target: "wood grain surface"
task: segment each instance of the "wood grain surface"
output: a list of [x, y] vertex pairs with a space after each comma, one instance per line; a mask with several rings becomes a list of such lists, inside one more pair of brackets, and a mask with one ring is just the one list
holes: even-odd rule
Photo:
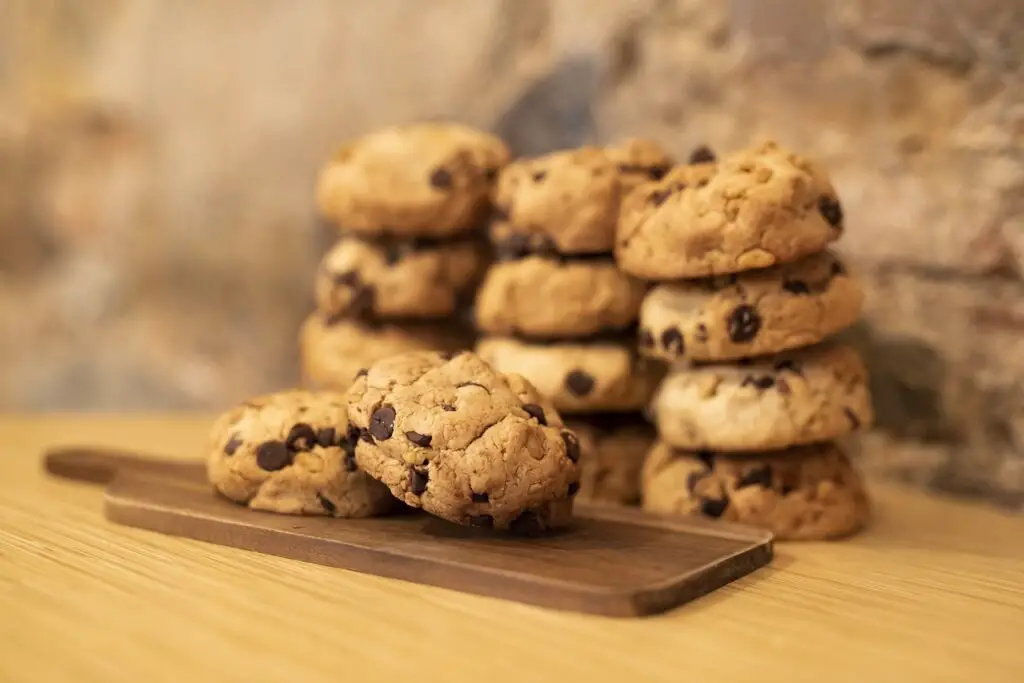
[[169, 681], [195, 683], [234, 681], [363, 682], [409, 680], [420, 682], [495, 681], [830, 681], [1024, 681], [1024, 520], [966, 503], [931, 498], [876, 484], [877, 522], [864, 534], [842, 543], [777, 544], [774, 564], [677, 610], [642, 620], [621, 620], [556, 611], [381, 578], [113, 525], [102, 518], [101, 494], [95, 486], [61, 481], [43, 474], [39, 452], [55, 444], [86, 443], [193, 459], [201, 447], [210, 416], [75, 416], [0, 418], [0, 683], [46, 681]]

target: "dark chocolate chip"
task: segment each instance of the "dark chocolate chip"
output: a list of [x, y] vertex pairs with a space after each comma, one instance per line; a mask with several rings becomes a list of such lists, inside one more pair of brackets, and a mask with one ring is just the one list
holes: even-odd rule
[[844, 412], [847, 417], [855, 430], [861, 427], [861, 421], [857, 415], [849, 408], [844, 408]]
[[581, 370], [573, 370], [567, 374], [564, 382], [565, 386], [571, 394], [577, 397], [582, 397], [587, 395], [593, 390], [595, 383], [594, 377]]
[[701, 512], [706, 516], [714, 518], [720, 518], [728, 506], [729, 502], [728, 498], [724, 498], [722, 499], [701, 499]]
[[684, 338], [681, 332], [676, 327], [668, 327], [661, 335], [661, 343], [666, 351], [676, 356], [682, 356], [685, 349]]
[[571, 497], [577, 494], [580, 488], [580, 484], [577, 480], [577, 482], [571, 482], [567, 489], [567, 496]]
[[657, 181], [662, 179], [667, 174], [670, 169], [668, 166], [653, 166], [647, 169], [647, 176], [653, 181]]
[[543, 181], [546, 176], [546, 171], [538, 171], [533, 173], [532, 178], [534, 182], [539, 182]]
[[759, 389], [764, 390], [772, 388], [775, 385], [776, 381], [772, 376], [766, 375], [761, 376], [746, 376], [741, 383], [741, 386], [745, 386], [752, 385]]
[[756, 337], [761, 325], [761, 319], [754, 307], [743, 304], [736, 307], [727, 318], [728, 332], [730, 339], [735, 343], [743, 343], [752, 341]]
[[383, 404], [373, 412], [370, 419], [369, 432], [372, 437], [376, 440], [386, 440], [392, 437], [394, 426], [394, 422], [396, 415], [395, 409], [389, 404]]
[[772, 484], [772, 469], [770, 465], [765, 465], [751, 470], [739, 478], [736, 485], [737, 489], [755, 485], [765, 488], [771, 488]]
[[456, 411], [456, 407], [450, 404], [446, 403], [441, 403], [441, 407], [444, 411], [448, 412], [452, 412]]
[[576, 435], [568, 431], [564, 431], [560, 434], [566, 446], [566, 457], [575, 463], [579, 461], [580, 455], [580, 451], [579, 442]]
[[431, 435], [424, 434], [414, 431], [406, 431], [405, 435], [408, 440], [418, 446], [426, 448], [430, 446], [432, 439]]
[[470, 525], [474, 527], [485, 528], [493, 528], [494, 521], [492, 515], [471, 515], [468, 519]]
[[486, 493], [481, 493], [471, 492], [471, 501], [478, 503], [485, 503], [489, 501], [489, 495]]
[[648, 202], [655, 206], [659, 206], [665, 202], [672, 194], [671, 189], [664, 189], [656, 190], [648, 196]]
[[517, 534], [529, 535], [539, 533], [544, 530], [539, 517], [532, 511], [526, 510], [519, 514], [509, 525], [509, 529], [512, 533]]
[[334, 274], [333, 281], [336, 286], [355, 287], [359, 285], [361, 281], [357, 271], [348, 271], [346, 272]]
[[229, 456], [233, 455], [242, 444], [243, 442], [236, 433], [235, 435], [230, 436], [231, 437], [227, 443], [224, 447], [224, 453]]
[[356, 460], [353, 453], [348, 453], [345, 457], [343, 462], [345, 470], [349, 472], [355, 472], [358, 468]]
[[790, 293], [800, 295], [805, 295], [810, 293], [810, 288], [805, 282], [798, 280], [789, 280], [783, 282], [782, 288]]
[[712, 163], [716, 161], [717, 157], [709, 147], [705, 145], [700, 145], [692, 151], [689, 157], [689, 163], [693, 164]]
[[708, 469], [713, 469], [715, 455], [713, 451], [706, 449], [696, 450], [694, 454]]
[[286, 438], [286, 443], [289, 449], [294, 451], [307, 450], [317, 441], [317, 435], [314, 429], [309, 424], [303, 423], [296, 423], [290, 430]]
[[697, 483], [706, 476], [706, 472], [690, 472], [687, 477], [687, 490], [692, 494], [695, 490]]
[[332, 515], [336, 513], [337, 509], [336, 505], [331, 501], [320, 493], [317, 493], [317, 497], [318, 501], [323, 508], [327, 513]]
[[292, 461], [292, 454], [287, 445], [281, 441], [269, 441], [263, 443], [257, 448], [256, 459], [258, 466], [265, 471], [277, 471], [289, 465]]
[[546, 417], [541, 406], [531, 403], [529, 404], [524, 404], [523, 408], [530, 416], [534, 418], [542, 425], [547, 425]]
[[439, 189], [451, 189], [453, 182], [453, 178], [450, 172], [443, 168], [438, 168], [431, 173], [429, 181], [432, 187]]
[[706, 325], [702, 323], [697, 325], [695, 337], [700, 342], [706, 342], [708, 338], [708, 334]]
[[843, 221], [843, 211], [839, 200], [833, 197], [824, 196], [819, 199], [818, 206], [819, 211], [828, 223], [834, 228], [841, 229]]
[[355, 378], [363, 377], [368, 375], [368, 369], [366, 368], [362, 368], [357, 371]]
[[410, 492], [415, 495], [421, 495], [426, 491], [429, 478], [428, 472], [411, 469], [410, 468], [408, 478], [408, 484]]
[[646, 328], [640, 328], [638, 335], [638, 343], [639, 347], [649, 349], [654, 347], [655, 341], [652, 332]]
[[336, 430], [331, 427], [320, 429], [320, 431], [316, 434], [316, 441], [320, 446], [325, 448], [334, 446], [337, 438]]
[[791, 394], [791, 387], [785, 379], [780, 377], [775, 380], [775, 385], [776, 389], [780, 394], [787, 395]]

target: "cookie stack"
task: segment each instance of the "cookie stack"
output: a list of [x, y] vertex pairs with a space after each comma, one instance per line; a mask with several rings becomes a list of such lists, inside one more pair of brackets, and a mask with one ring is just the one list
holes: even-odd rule
[[344, 390], [359, 370], [384, 357], [415, 350], [459, 350], [473, 345], [468, 324], [458, 318], [472, 302], [472, 295], [491, 258], [480, 230], [490, 213], [490, 198], [499, 170], [510, 160], [506, 144], [491, 135], [457, 124], [421, 123], [384, 129], [355, 140], [342, 147], [320, 172], [316, 194], [320, 214], [339, 228], [340, 239], [324, 257], [315, 278], [317, 311], [306, 320], [300, 333], [300, 351], [304, 385]]
[[823, 539], [853, 533], [866, 522], [870, 508], [861, 480], [834, 440], [872, 422], [873, 414], [865, 368], [856, 351], [827, 339], [859, 318], [863, 298], [860, 285], [827, 247], [843, 235], [843, 213], [835, 191], [824, 171], [774, 143], [764, 143], [716, 163], [713, 159], [673, 169], [660, 180], [642, 185], [624, 201], [615, 244], [615, 257], [624, 272], [658, 282], [642, 303], [638, 338], [641, 355], [670, 362], [672, 368], [650, 404], [660, 439], [643, 466], [643, 507], [656, 512], [699, 514], [767, 527], [782, 539]]
[[610, 148], [585, 147], [512, 162], [499, 175], [490, 235], [498, 261], [489, 270], [476, 296], [475, 317], [477, 329], [486, 336], [477, 343], [477, 352], [500, 372], [522, 374], [564, 414], [572, 416], [566, 424], [577, 433], [583, 450], [580, 499], [628, 504], [639, 501], [639, 469], [655, 434], [641, 413], [663, 373], [657, 365], [638, 358], [633, 340], [638, 311], [647, 288], [643, 282], [622, 272], [615, 264], [612, 251], [622, 196], [639, 184], [662, 177], [673, 164], [662, 148], [645, 140], [629, 140]]

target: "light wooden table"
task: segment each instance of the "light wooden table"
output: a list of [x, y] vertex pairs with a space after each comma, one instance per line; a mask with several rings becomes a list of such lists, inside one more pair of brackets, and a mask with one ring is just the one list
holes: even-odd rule
[[0, 683], [117, 681], [362, 683], [376, 681], [457, 682], [632, 681], [807, 681], [811, 682], [1024, 681], [1024, 520], [964, 503], [939, 500], [876, 485], [877, 522], [869, 532], [842, 544], [779, 544], [775, 564], [689, 605], [659, 617], [628, 621], [563, 613], [383, 579], [114, 526], [102, 520], [100, 489], [48, 478], [40, 472], [39, 450], [54, 444], [100, 444], [195, 458], [210, 418], [204, 417], [0, 417]]

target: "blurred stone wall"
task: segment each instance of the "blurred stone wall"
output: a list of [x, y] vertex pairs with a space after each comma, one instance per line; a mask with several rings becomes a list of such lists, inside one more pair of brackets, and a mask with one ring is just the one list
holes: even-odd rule
[[385, 124], [423, 118], [455, 118], [498, 131], [522, 154], [632, 134], [653, 136], [683, 155], [700, 142], [725, 151], [770, 135], [829, 164], [850, 218], [841, 250], [863, 270], [869, 291], [867, 321], [851, 335], [866, 351], [875, 379], [880, 428], [862, 443], [866, 466], [924, 485], [1024, 505], [1024, 3], [1011, 0], [292, 0], [0, 0], [0, 409], [216, 408], [247, 394], [288, 384], [296, 375], [294, 331], [311, 304], [310, 276], [329, 237], [314, 216], [311, 190], [317, 166], [341, 139]]

